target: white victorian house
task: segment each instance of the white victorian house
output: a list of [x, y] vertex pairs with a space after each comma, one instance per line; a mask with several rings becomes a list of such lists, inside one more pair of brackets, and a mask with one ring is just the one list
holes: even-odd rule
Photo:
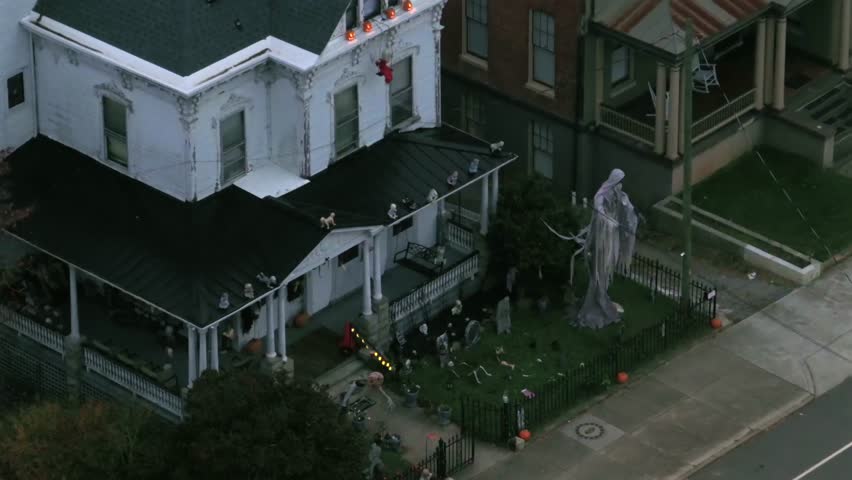
[[[180, 412], [181, 399], [159, 388], [163, 373], [151, 366], [167, 349], [172, 385], [189, 387], [202, 370], [242, 363], [237, 354], [246, 344], [261, 344], [267, 358], [291, 367], [298, 357], [287, 349], [312, 330], [323, 328], [340, 333], [344, 320], [352, 321], [378, 346], [416, 326], [415, 313], [426, 303], [440, 303], [478, 270], [477, 244], [497, 206], [498, 170], [516, 157], [440, 123], [440, 20], [445, 0], [175, 0], [163, 3], [120, 0], [14, 0], [3, 3], [0, 15], [0, 68], [8, 101], [0, 105], [0, 147], [15, 150], [9, 158], [16, 201], [36, 206], [33, 215], [6, 231], [41, 255], [68, 266], [64, 299], [39, 298], [28, 288], [18, 301], [2, 301], [6, 327], [68, 358], [79, 352], [87, 375], [98, 375], [176, 415]], [[482, 203], [475, 229], [446, 219], [446, 202], [476, 183]], [[40, 307], [63, 313], [49, 326], [38, 321]], [[135, 330], [150, 327], [152, 340], [167, 337], [169, 347], [163, 350]], [[312, 316], [309, 326], [290, 333], [293, 318]], [[133, 369], [132, 356], [147, 361], [147, 368]], [[225, 358], [222, 340], [236, 353]]]

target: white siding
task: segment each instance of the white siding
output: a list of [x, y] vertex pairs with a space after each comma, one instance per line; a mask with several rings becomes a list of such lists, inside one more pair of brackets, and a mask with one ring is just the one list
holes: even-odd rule
[[[33, 85], [31, 45], [29, 33], [18, 26], [18, 21], [30, 12], [36, 0], [1, 0], [0, 5], [0, 52], [0, 150], [17, 148], [36, 134], [35, 112], [36, 98]], [[25, 102], [10, 110], [7, 103], [7, 79], [21, 72], [24, 74], [24, 86]]]

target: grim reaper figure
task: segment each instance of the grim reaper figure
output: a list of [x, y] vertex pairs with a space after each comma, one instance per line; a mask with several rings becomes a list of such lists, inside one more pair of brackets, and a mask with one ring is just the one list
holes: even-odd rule
[[[622, 191], [621, 183], [626, 175], [621, 169], [614, 169], [596, 193], [593, 202], [593, 210], [590, 224], [576, 235], [566, 236], [555, 231], [551, 226], [544, 222], [548, 229], [560, 238], [576, 242], [581, 247], [574, 255], [584, 254], [590, 273], [588, 289], [578, 316], [577, 323], [580, 327], [601, 328], [619, 321], [622, 309], [609, 298], [607, 292], [616, 269], [629, 269], [634, 250], [635, 238], [638, 222], [638, 217], [627, 194]], [[571, 273], [573, 277], [573, 256]]]

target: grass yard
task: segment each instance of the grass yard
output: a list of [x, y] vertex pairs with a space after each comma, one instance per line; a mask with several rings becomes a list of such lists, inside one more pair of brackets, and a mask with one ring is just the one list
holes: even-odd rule
[[[802, 253], [824, 261], [829, 255], [772, 179], [767, 169], [754, 154], [748, 153], [694, 188], [693, 197], [695, 205], [790, 247]], [[833, 253], [837, 254], [852, 244], [852, 209], [847, 208], [852, 202], [852, 180], [821, 168], [807, 159], [767, 148], [759, 150], [777, 178]]]
[[[419, 400], [434, 405], [445, 403], [457, 407], [459, 398], [463, 395], [499, 403], [505, 390], [511, 398], [522, 398], [521, 389], [528, 388], [533, 390], [548, 379], [573, 368], [610, 348], [621, 331], [628, 337], [659, 321], [675, 309], [675, 302], [660, 296], [652, 303], [649, 290], [633, 282], [617, 277], [609, 291], [611, 298], [622, 305], [626, 311], [622, 322], [600, 330], [572, 328], [564, 317], [564, 306], [559, 302], [553, 302], [547, 311], [540, 313], [534, 306], [524, 307], [512, 304], [512, 334], [497, 335], [494, 323], [490, 322], [483, 325], [480, 344], [468, 350], [463, 348], [451, 354], [454, 369], [440, 369], [438, 358], [433, 354], [421, 355], [419, 360], [413, 361], [414, 369], [410, 382], [421, 386]], [[434, 352], [434, 337], [444, 331], [449, 315], [440, 316], [429, 325], [429, 338], [424, 338], [417, 331], [413, 336], [412, 347]], [[462, 317], [481, 318], [476, 316], [483, 306], [495, 309], [495, 299], [484, 294], [465, 301]], [[505, 352], [500, 359], [515, 365], [514, 370], [500, 364], [494, 351], [501, 346]], [[470, 371], [481, 365], [490, 375], [479, 369], [478, 374], [481, 384], [477, 383]], [[581, 303], [585, 286], [578, 285], [577, 301]], [[457, 333], [451, 340], [463, 341], [463, 333]], [[561, 293], [552, 292], [550, 298], [562, 298]], [[465, 323], [454, 317], [455, 323]], [[462, 332], [454, 326], [451, 330]], [[580, 273], [579, 278], [585, 277], [585, 273]]]

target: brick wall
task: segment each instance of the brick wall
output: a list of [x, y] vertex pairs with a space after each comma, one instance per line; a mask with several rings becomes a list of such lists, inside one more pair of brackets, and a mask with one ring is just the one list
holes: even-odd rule
[[[467, 0], [449, 0], [445, 8], [442, 19], [445, 28], [442, 33], [442, 66], [447, 71], [485, 85], [532, 107], [546, 110], [566, 120], [573, 120], [577, 107], [576, 89], [583, 73], [577, 71], [579, 27], [584, 4], [584, 0], [489, 0], [488, 12], [489, 46], [487, 71], [462, 58], [463, 46], [463, 3]], [[553, 99], [527, 88], [530, 42], [530, 13], [532, 9], [544, 11], [554, 16], [556, 31], [555, 41], [556, 69], [556, 85]]]

